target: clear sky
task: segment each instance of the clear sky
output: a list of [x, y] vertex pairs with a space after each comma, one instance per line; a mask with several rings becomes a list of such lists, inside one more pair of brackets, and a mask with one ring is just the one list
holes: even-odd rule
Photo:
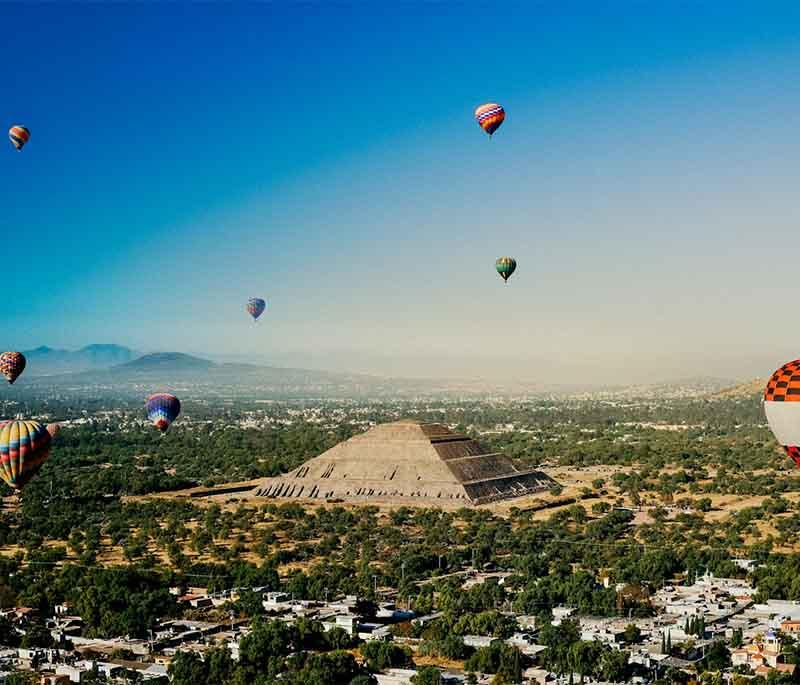
[[[4, 5], [2, 121], [28, 125], [33, 137], [22, 153], [0, 145], [3, 322], [0, 346], [13, 349], [114, 342], [145, 351], [180, 351], [288, 365], [413, 376], [507, 376], [551, 382], [657, 381], [701, 373], [731, 376], [764, 375], [800, 352], [800, 317], [794, 315], [800, 284], [792, 261], [798, 240], [800, 136], [800, 5], [795, 2], [566, 2], [552, 3], [365, 3]], [[491, 142], [478, 128], [471, 111], [486, 100], [504, 104], [507, 120]], [[494, 271], [494, 260], [505, 253], [516, 257], [519, 269], [506, 287]], [[243, 310], [248, 296], [267, 297], [271, 308], [254, 327]]]

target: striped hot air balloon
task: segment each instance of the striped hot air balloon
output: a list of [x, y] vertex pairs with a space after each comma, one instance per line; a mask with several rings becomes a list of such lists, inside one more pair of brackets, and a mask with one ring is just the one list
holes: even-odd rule
[[496, 262], [496, 270], [506, 283], [515, 270], [517, 265], [515, 259], [510, 257], [505, 256], [497, 259]]
[[260, 298], [249, 298], [246, 308], [248, 313], [256, 320], [260, 317], [267, 308], [267, 304], [265, 300]]
[[0, 423], [0, 478], [12, 488], [19, 490], [23, 488], [39, 470], [50, 455], [51, 442], [58, 428], [54, 423], [46, 427], [35, 421], [13, 420]]
[[778, 442], [785, 450], [788, 455], [800, 466], [800, 358], [785, 364], [774, 373], [767, 384], [764, 395], [764, 409], [769, 426]]
[[0, 354], [0, 372], [7, 380], [12, 385], [24, 370], [26, 365], [26, 360], [23, 354], [19, 352], [8, 351]]
[[12, 143], [19, 152], [29, 140], [31, 135], [29, 129], [21, 125], [14, 125], [9, 130], [9, 137]]
[[505, 118], [505, 111], [503, 107], [496, 103], [488, 103], [480, 106], [475, 110], [474, 116], [481, 128], [491, 137], [494, 132], [501, 126]]
[[151, 396], [146, 400], [145, 405], [148, 419], [163, 433], [167, 431], [172, 422], [177, 418], [180, 413], [181, 408], [180, 401], [173, 395], [166, 393], [159, 393]]

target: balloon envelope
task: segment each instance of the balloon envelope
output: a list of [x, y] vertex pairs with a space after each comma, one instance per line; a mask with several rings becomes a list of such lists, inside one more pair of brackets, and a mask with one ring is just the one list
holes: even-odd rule
[[501, 126], [505, 118], [505, 111], [503, 107], [496, 103], [489, 103], [479, 106], [475, 111], [474, 116], [481, 128], [490, 136]]
[[506, 256], [496, 259], [496, 269], [498, 273], [506, 283], [510, 276], [514, 273], [517, 265], [515, 259]]
[[260, 298], [250, 298], [247, 305], [247, 309], [248, 313], [252, 316], [254, 320], [257, 320], [261, 315], [266, 310], [267, 304], [265, 300]]
[[0, 354], [0, 372], [7, 380], [12, 385], [24, 370], [26, 366], [26, 360], [23, 354], [18, 352], [8, 351]]
[[15, 125], [9, 129], [9, 138], [16, 149], [20, 151], [30, 138], [30, 131], [25, 126]]
[[49, 457], [52, 438], [57, 430], [57, 425], [44, 426], [36, 421], [14, 420], [0, 422], [0, 478], [12, 488], [19, 490], [38, 472], [42, 465]]
[[773, 374], [768, 383], [764, 395], [764, 409], [769, 426], [779, 443], [790, 457], [800, 466], [800, 358], [784, 365]]
[[180, 401], [173, 395], [165, 393], [159, 393], [151, 396], [146, 400], [145, 405], [148, 418], [161, 432], [165, 432], [180, 413], [181, 408]]

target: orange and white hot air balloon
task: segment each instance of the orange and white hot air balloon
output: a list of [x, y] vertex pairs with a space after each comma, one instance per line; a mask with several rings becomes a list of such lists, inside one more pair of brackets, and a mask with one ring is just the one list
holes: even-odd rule
[[475, 110], [474, 116], [481, 128], [491, 137], [494, 132], [498, 129], [505, 119], [505, 111], [503, 107], [496, 103], [488, 103], [480, 106]]
[[776, 371], [770, 379], [765, 390], [764, 399], [764, 409], [769, 426], [779, 443], [790, 457], [800, 466], [800, 358], [785, 364]]

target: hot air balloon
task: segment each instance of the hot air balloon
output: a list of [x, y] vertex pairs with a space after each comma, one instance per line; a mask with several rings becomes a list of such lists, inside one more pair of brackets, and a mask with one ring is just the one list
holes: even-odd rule
[[517, 265], [515, 259], [505, 256], [497, 259], [496, 262], [496, 270], [506, 283], [515, 270]]
[[58, 429], [56, 424], [45, 426], [36, 421], [18, 420], [0, 422], [0, 478], [12, 488], [19, 490], [23, 488], [39, 470], [50, 454], [51, 441]]
[[8, 351], [0, 354], [0, 372], [7, 380], [11, 385], [19, 377], [24, 370], [26, 365], [26, 360], [23, 354], [19, 352]]
[[145, 405], [148, 417], [162, 433], [166, 432], [173, 421], [177, 418], [180, 413], [181, 408], [180, 401], [173, 395], [165, 393], [159, 393], [151, 396], [146, 400]]
[[503, 107], [496, 103], [488, 103], [480, 106], [476, 109], [474, 115], [481, 128], [491, 137], [494, 132], [501, 126], [505, 118], [505, 111]]
[[29, 129], [24, 126], [18, 125], [14, 125], [9, 130], [9, 137], [12, 143], [19, 152], [29, 140], [31, 135]]
[[769, 426], [778, 442], [785, 450], [788, 455], [800, 466], [800, 358], [785, 364], [774, 373], [767, 384], [764, 395], [764, 409]]
[[248, 312], [253, 318], [256, 321], [266, 309], [267, 305], [266, 300], [259, 298], [250, 298], [247, 304], [246, 308]]

